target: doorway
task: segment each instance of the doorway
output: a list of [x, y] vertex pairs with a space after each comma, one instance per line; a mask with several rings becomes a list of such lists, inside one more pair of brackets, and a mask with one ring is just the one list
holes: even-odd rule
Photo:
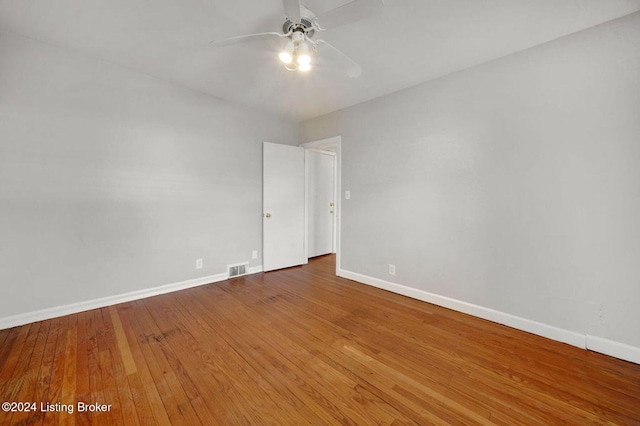
[[[340, 238], [341, 216], [341, 136], [300, 144], [305, 150], [307, 160], [305, 162], [306, 184], [307, 188], [305, 192], [306, 217], [305, 224], [305, 242], [307, 258], [328, 253], [336, 253], [336, 274], [340, 267]], [[317, 182], [313, 185], [314, 177], [309, 174], [326, 175], [331, 162], [332, 175], [331, 184], [332, 200], [326, 199], [326, 178], [319, 177], [324, 183]], [[327, 238], [324, 230], [328, 221], [331, 225], [330, 235], [330, 251], [326, 252]], [[318, 245], [325, 248], [320, 252], [314, 246]], [[314, 190], [318, 196], [313, 201], [309, 198], [314, 196]], [[318, 238], [317, 232], [321, 232], [324, 235]], [[313, 212], [316, 207], [318, 212]]]
[[293, 146], [263, 142], [263, 271], [267, 271], [285, 268], [307, 263], [309, 257], [308, 244], [310, 237], [308, 230], [308, 217], [307, 180], [308, 168], [305, 160], [306, 154], [312, 152], [330, 156], [333, 160], [331, 168], [333, 172], [332, 187], [333, 201], [328, 199], [321, 203], [332, 219], [330, 233], [326, 240], [330, 241], [328, 253], [336, 253], [336, 273], [340, 270], [341, 182], [341, 136]]
[[335, 206], [335, 196], [336, 190], [335, 186], [336, 153], [327, 151], [314, 149], [305, 149], [305, 185], [306, 239], [306, 254], [308, 258], [335, 253], [335, 216], [334, 212]]

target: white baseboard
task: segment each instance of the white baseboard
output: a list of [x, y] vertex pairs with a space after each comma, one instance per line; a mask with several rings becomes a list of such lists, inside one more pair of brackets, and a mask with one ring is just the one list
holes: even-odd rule
[[430, 303], [501, 324], [517, 329], [565, 343], [581, 348], [586, 348], [586, 335], [516, 316], [477, 305], [438, 295], [421, 290], [390, 282], [341, 269], [337, 272], [339, 276], [416, 299]]
[[[575, 346], [587, 349], [634, 363], [640, 364], [640, 348], [599, 337], [577, 333], [491, 309], [413, 288], [349, 271], [340, 268], [336, 275], [352, 280], [474, 316]], [[0, 318], [0, 330], [35, 322], [104, 307], [222, 281], [228, 279], [227, 273], [213, 275], [137, 291], [51, 308]], [[248, 275], [263, 272], [263, 266], [248, 267]]]
[[[223, 281], [228, 279], [228, 272], [219, 274], [208, 276], [136, 291], [61, 306], [0, 318], [0, 330], [35, 322], [54, 318], [127, 302], [195, 287], [212, 283]], [[262, 266], [248, 268], [248, 273], [251, 274], [262, 272], [263, 268]]]
[[640, 348], [618, 342], [595, 336], [587, 335], [586, 337], [587, 349], [638, 364], [640, 364]]
[[263, 272], [263, 266], [261, 265], [259, 266], [253, 267], [249, 267], [247, 271], [248, 271], [248, 274], [253, 274]]
[[640, 348], [599, 337], [579, 333], [563, 329], [491, 309], [409, 287], [341, 269], [336, 273], [339, 276], [423, 301], [481, 318], [554, 340], [597, 352], [634, 363], [640, 364]]

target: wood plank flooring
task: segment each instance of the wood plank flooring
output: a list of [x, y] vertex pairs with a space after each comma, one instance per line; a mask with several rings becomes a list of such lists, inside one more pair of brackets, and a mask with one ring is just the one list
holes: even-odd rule
[[[0, 412], [0, 424], [100, 424], [162, 425], [265, 424], [373, 424], [392, 425], [412, 424], [543, 425], [566, 424], [640, 424], [640, 365], [593, 353], [334, 276], [334, 256], [315, 258], [307, 266], [248, 276], [196, 288], [0, 331], [0, 401], [36, 402], [35, 411]], [[108, 411], [78, 411], [78, 402], [106, 404]]]

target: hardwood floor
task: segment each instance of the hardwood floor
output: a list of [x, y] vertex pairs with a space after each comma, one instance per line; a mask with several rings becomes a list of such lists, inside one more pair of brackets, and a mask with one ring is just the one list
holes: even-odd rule
[[[326, 256], [312, 260], [308, 266], [250, 276], [0, 331], [0, 401], [36, 402], [35, 412], [0, 412], [0, 424], [177, 424], [358, 424], [479, 424], [483, 425], [640, 424], [640, 365], [593, 353], [334, 276], [334, 257]], [[78, 402], [105, 404], [104, 411], [78, 411]]]

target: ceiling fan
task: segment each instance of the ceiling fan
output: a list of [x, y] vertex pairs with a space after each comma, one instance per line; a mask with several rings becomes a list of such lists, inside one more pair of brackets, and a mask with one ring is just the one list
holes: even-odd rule
[[313, 12], [301, 4], [299, 0], [282, 0], [285, 16], [281, 32], [267, 32], [240, 36], [209, 42], [213, 46], [223, 46], [258, 40], [271, 39], [287, 39], [286, 44], [278, 56], [287, 70], [305, 72], [311, 70], [312, 53], [317, 51], [340, 68], [350, 77], [354, 78], [359, 76], [362, 71], [360, 65], [336, 48], [324, 40], [312, 38], [318, 33], [353, 22], [367, 18], [381, 12], [384, 5], [383, 0], [354, 0], [344, 5], [327, 11], [316, 16]]

